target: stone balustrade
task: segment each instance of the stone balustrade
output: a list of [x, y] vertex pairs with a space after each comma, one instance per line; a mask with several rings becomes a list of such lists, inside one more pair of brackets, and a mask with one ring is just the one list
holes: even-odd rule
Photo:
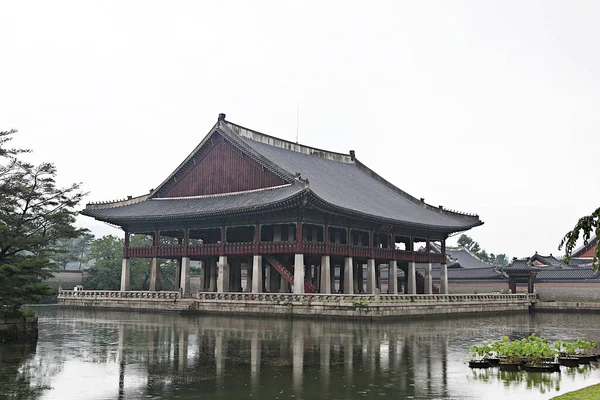
[[196, 295], [196, 300], [205, 301], [257, 301], [272, 302], [276, 303], [281, 302], [292, 302], [311, 303], [315, 302], [324, 303], [341, 303], [345, 302], [352, 303], [356, 302], [373, 303], [436, 303], [440, 304], [447, 303], [491, 302], [501, 302], [505, 303], [516, 302], [520, 303], [525, 302], [535, 302], [535, 295], [527, 294], [468, 294], [434, 295], [417, 294], [413, 295], [361, 294], [304, 294], [282, 293], [250, 293], [228, 292], [223, 293], [211, 292], [198, 292]]
[[134, 299], [179, 299], [181, 296], [179, 292], [175, 291], [117, 291], [95, 290], [81, 290], [77, 291], [71, 290], [59, 290], [58, 299], [80, 298], [101, 299], [121, 298]]

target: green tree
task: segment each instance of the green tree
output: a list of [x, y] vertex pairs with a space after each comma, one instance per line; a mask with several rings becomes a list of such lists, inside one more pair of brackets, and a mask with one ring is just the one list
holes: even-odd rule
[[458, 242], [458, 244], [463, 247], [467, 249], [470, 249], [474, 242], [473, 243], [473, 239], [468, 236], [464, 234], [463, 234], [459, 237]]
[[[583, 237], [584, 244], [586, 246], [593, 234], [600, 239], [600, 208], [597, 208], [591, 215], [580, 218], [574, 228], [564, 236], [559, 245], [558, 249], [561, 250], [564, 246], [565, 250], [565, 261], [568, 263], [571, 257], [580, 236]], [[593, 268], [596, 269], [599, 267], [598, 262], [600, 258], [600, 246], [596, 246], [596, 253], [593, 259]]]
[[79, 184], [74, 184], [64, 188], [57, 187], [55, 180], [57, 171], [53, 164], [49, 163], [34, 165], [20, 160], [18, 155], [30, 151], [8, 148], [8, 144], [16, 130], [0, 132], [0, 312], [18, 314], [20, 306], [25, 302], [38, 301], [52, 293], [51, 289], [42, 281], [52, 275], [53, 264], [48, 257], [54, 252], [54, 247], [60, 239], [78, 237], [83, 231], [74, 227], [76, 213], [75, 208], [83, 197]]
[[91, 243], [95, 237], [91, 234], [86, 233], [79, 237], [58, 240], [55, 246], [55, 251], [51, 257], [60, 269], [65, 270], [70, 264], [71, 267], [76, 266], [80, 271], [87, 258], [89, 252]]
[[458, 240], [458, 244], [483, 260], [489, 262], [503, 266], [508, 265], [508, 259], [506, 254], [501, 254], [495, 255], [494, 253], [488, 254], [486, 250], [481, 248], [478, 242], [475, 241], [470, 237], [462, 233]]
[[[85, 289], [106, 290], [119, 290], [120, 286], [122, 259], [123, 255], [123, 240], [112, 235], [108, 235], [93, 241], [91, 247], [88, 258], [93, 264], [90, 268], [83, 285]], [[148, 290], [150, 274], [151, 259], [131, 259], [130, 284], [132, 290]], [[171, 290], [175, 287], [174, 283], [176, 262], [172, 260], [161, 260], [159, 267], [160, 271], [159, 289], [164, 290]], [[145, 235], [132, 235], [130, 242], [131, 247], [148, 247], [152, 245], [152, 239]]]

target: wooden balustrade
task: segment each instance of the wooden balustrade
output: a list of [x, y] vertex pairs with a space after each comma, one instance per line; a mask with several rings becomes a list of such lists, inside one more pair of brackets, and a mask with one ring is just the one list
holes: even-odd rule
[[[296, 241], [278, 241], [276, 242], [259, 242], [257, 247], [254, 242], [228, 242], [223, 245], [216, 243], [185, 246], [186, 245], [160, 245], [156, 247], [129, 247], [125, 249], [125, 256], [131, 258], [150, 258], [154, 257], [167, 258], [190, 257], [207, 257], [223, 255], [254, 255], [258, 249], [258, 254], [295, 254], [298, 250]], [[412, 261], [420, 263], [442, 263], [445, 257], [441, 254], [430, 254], [405, 250], [399, 250], [342, 244], [329, 243], [328, 247], [330, 256], [364, 258], [374, 258], [385, 262], [393, 260], [402, 261]], [[301, 252], [305, 254], [318, 255], [323, 255], [327, 254], [324, 242], [303, 241]]]

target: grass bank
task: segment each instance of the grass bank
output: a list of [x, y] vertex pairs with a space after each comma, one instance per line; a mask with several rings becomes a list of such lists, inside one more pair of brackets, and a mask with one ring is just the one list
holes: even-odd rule
[[575, 391], [566, 393], [562, 395], [553, 398], [550, 400], [595, 400], [600, 399], [600, 384], [595, 385], [591, 386]]

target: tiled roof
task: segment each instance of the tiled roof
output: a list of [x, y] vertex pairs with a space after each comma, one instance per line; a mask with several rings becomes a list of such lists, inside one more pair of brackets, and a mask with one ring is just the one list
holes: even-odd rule
[[598, 238], [595, 236], [591, 238], [590, 239], [587, 244], [585, 244], [580, 247], [572, 252], [572, 257], [575, 258], [579, 257], [593, 247], [598, 244]]
[[190, 197], [149, 199], [135, 203], [118, 206], [109, 203], [103, 209], [101, 204], [85, 210], [81, 213], [108, 222], [114, 221], [135, 221], [147, 219], [174, 219], [217, 215], [223, 212], [231, 212], [237, 210], [248, 212], [276, 203], [291, 199], [300, 194], [304, 189], [303, 185], [293, 184], [278, 187], [223, 195], [213, 195]]
[[[478, 216], [455, 212], [428, 205], [402, 191], [359, 162], [353, 155], [329, 152], [292, 143], [250, 130], [226, 121], [221, 115], [217, 123], [196, 149], [169, 177], [174, 177], [185, 168], [212, 135], [220, 135], [265, 168], [284, 178], [285, 182], [294, 182], [289, 187], [221, 196], [218, 201], [211, 197], [180, 199], [162, 197], [167, 179], [145, 199], [138, 202], [119, 202], [100, 207], [89, 205], [83, 213], [108, 222], [120, 222], [132, 220], [182, 218], [256, 208], [286, 200], [303, 189], [315, 206], [365, 218], [378, 219], [384, 223], [399, 224], [417, 228], [434, 229], [447, 233], [465, 230], [482, 224]], [[298, 184], [305, 185], [298, 189]]]
[[536, 282], [546, 282], [569, 281], [594, 280], [600, 283], [600, 271], [595, 271], [590, 268], [581, 268], [577, 269], [557, 269], [540, 271], [537, 275]]
[[452, 258], [450, 259], [456, 260], [460, 265], [460, 267], [469, 269], [474, 268], [485, 268], [492, 267], [492, 265], [483, 261], [471, 253], [467, 250], [463, 248], [450, 248], [446, 247], [446, 254]]
[[[458, 231], [482, 224], [478, 217], [451, 212], [427, 205], [390, 184], [351, 156], [314, 149], [287, 142], [226, 122], [227, 128], [256, 153], [269, 160], [280, 169], [292, 174], [300, 173], [302, 178], [309, 181], [309, 188], [318, 198], [334, 206], [364, 215], [422, 226], [444, 227], [451, 231]], [[274, 141], [281, 145], [273, 145]]]

